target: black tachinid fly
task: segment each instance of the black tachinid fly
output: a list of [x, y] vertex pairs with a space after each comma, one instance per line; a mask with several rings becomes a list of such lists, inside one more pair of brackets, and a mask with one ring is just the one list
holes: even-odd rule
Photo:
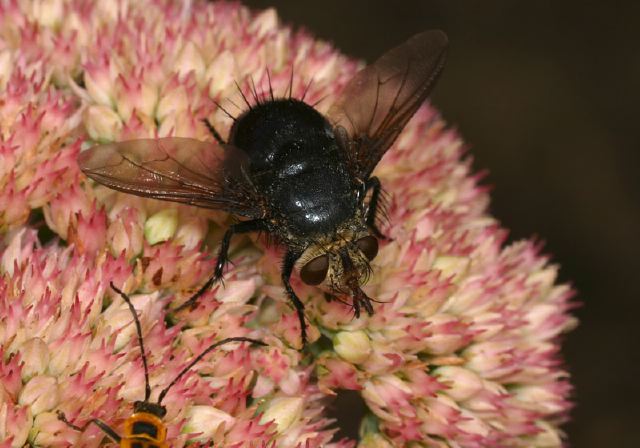
[[214, 273], [202, 288], [183, 306], [192, 304], [215, 282], [222, 278], [231, 238], [234, 234], [261, 231], [269, 234], [286, 249], [281, 272], [283, 284], [300, 320], [302, 341], [306, 343], [306, 326], [303, 305], [290, 284], [290, 277], [296, 264], [300, 267], [301, 280], [310, 285], [325, 283], [334, 293], [351, 295], [355, 316], [359, 317], [361, 306], [371, 315], [373, 311], [371, 300], [360, 288], [371, 270], [369, 263], [376, 255], [381, 234], [376, 225], [380, 194], [380, 181], [372, 173], [377, 164], [430, 92], [443, 68], [447, 46], [447, 37], [442, 31], [427, 31], [414, 36], [357, 73], [344, 89], [325, 117], [303, 101], [290, 98], [270, 98], [256, 103], [235, 120], [227, 142], [207, 123], [217, 142], [204, 142], [189, 138], [175, 137], [126, 141], [96, 146], [79, 154], [79, 166], [90, 178], [113, 189], [141, 196], [189, 204], [205, 208], [223, 210], [245, 219], [230, 226], [222, 240]]

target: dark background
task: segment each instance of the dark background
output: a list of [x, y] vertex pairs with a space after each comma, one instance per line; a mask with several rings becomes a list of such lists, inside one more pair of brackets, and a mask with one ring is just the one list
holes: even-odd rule
[[575, 384], [573, 421], [565, 427], [572, 447], [640, 447], [640, 333], [636, 330], [640, 299], [639, 246], [640, 216], [640, 131], [638, 126], [640, 91], [640, 4], [635, 2], [543, 1], [395, 1], [333, 0], [311, 1], [286, 0], [244, 2], [253, 8], [276, 7], [284, 23], [307, 28], [317, 36], [330, 41], [347, 54], [370, 61], [415, 33], [438, 27], [449, 34], [450, 50], [447, 66], [432, 99], [450, 125], [456, 127], [471, 148], [477, 170], [488, 169], [491, 175], [484, 181], [494, 186], [491, 210], [516, 239], [538, 236], [547, 243], [545, 248], [561, 266], [561, 280], [574, 283], [583, 306], [577, 312], [581, 325], [567, 337], [563, 350]]

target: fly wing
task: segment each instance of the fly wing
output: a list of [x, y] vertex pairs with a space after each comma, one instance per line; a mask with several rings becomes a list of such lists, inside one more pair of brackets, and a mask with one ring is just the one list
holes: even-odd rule
[[99, 183], [116, 190], [140, 196], [188, 204], [211, 209], [219, 209], [243, 216], [252, 217], [259, 217], [262, 213], [261, 201], [246, 174], [248, 160], [244, 152], [232, 146], [222, 146], [212, 142], [205, 142], [190, 138], [171, 137], [167, 138], [134, 140], [98, 145], [80, 153], [78, 160], [79, 166], [86, 175]]
[[329, 110], [328, 117], [335, 126], [337, 136], [347, 151], [350, 162], [359, 178], [368, 178], [384, 154], [395, 140], [406, 124], [430, 93], [444, 65], [448, 39], [442, 31], [433, 30], [417, 34], [401, 45], [387, 52], [374, 63], [366, 67], [355, 75]]

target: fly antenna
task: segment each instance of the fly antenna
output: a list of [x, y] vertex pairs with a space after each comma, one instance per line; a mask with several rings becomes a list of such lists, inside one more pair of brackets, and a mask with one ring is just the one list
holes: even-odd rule
[[144, 370], [145, 380], [145, 397], [144, 401], [146, 402], [150, 399], [151, 390], [149, 381], [149, 377], [147, 360], [143, 342], [141, 326], [140, 322], [137, 315], [137, 312], [130, 299], [123, 291], [119, 289], [110, 281], [110, 285], [113, 290], [120, 295], [127, 304], [133, 316], [135, 325], [136, 326], [137, 336], [141, 352]]
[[205, 356], [210, 352], [222, 345], [232, 342], [249, 342], [258, 345], [264, 346], [268, 345], [261, 341], [245, 337], [231, 337], [217, 342], [211, 345], [189, 363], [171, 382], [159, 395], [157, 404], [160, 405], [170, 388], [174, 386], [180, 379], [186, 373]]

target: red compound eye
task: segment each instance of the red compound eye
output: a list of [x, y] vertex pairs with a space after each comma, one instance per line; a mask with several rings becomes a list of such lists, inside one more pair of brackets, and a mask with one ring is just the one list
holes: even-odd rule
[[318, 285], [324, 280], [327, 274], [329, 265], [329, 258], [326, 254], [314, 258], [303, 266], [300, 273], [302, 281], [309, 285]]
[[376, 238], [372, 236], [366, 236], [356, 241], [356, 244], [366, 257], [370, 260], [374, 259], [378, 252], [378, 242]]

